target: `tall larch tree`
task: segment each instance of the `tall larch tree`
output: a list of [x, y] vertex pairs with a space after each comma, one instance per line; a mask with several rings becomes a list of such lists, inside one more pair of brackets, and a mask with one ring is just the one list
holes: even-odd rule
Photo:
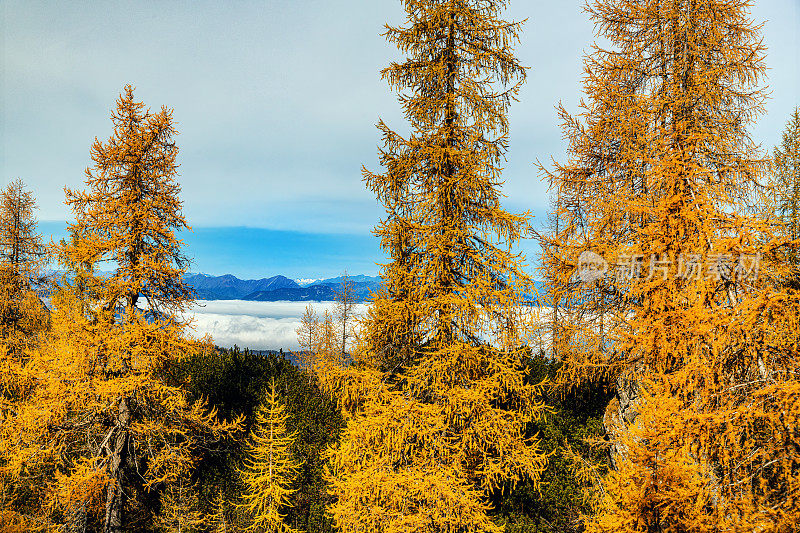
[[[180, 385], [169, 381], [169, 367], [176, 359], [194, 351], [212, 349], [188, 337], [177, 313], [189, 303], [189, 292], [181, 277], [187, 263], [174, 232], [186, 227], [180, 204], [172, 112], [165, 108], [153, 114], [133, 98], [133, 88], [127, 85], [112, 116], [114, 131], [108, 142], [95, 141], [90, 152], [95, 165], [86, 171], [86, 192], [65, 191], [77, 220], [69, 227], [73, 238], [59, 248], [62, 264], [73, 271], [76, 282], [66, 281], [53, 297], [52, 331], [46, 343], [31, 354], [25, 372], [37, 384], [17, 411], [0, 430], [0, 449], [4, 473], [12, 479], [33, 479], [39, 506], [25, 518], [31, 524], [55, 524], [68, 529], [101, 530], [108, 533], [149, 528], [153, 524], [160, 494], [174, 495], [174, 485], [185, 486], [195, 458], [195, 448], [228, 435], [238, 425], [222, 423], [200, 403], [190, 403]], [[107, 276], [96, 274], [98, 264], [114, 270]]]
[[286, 425], [288, 415], [279, 397], [273, 380], [266, 394], [266, 401], [256, 414], [256, 423], [247, 449], [247, 453], [241, 473], [246, 490], [243, 495], [243, 508], [250, 519], [248, 531], [279, 533], [292, 533], [296, 531], [283, 522], [285, 517], [279, 510], [287, 505], [289, 496], [295, 491], [291, 488], [301, 464], [292, 458], [292, 447], [297, 434], [288, 432]]
[[[788, 238], [794, 241], [800, 241], [800, 106], [794, 110], [783, 132], [781, 144], [775, 148], [773, 153], [777, 212]], [[793, 271], [791, 281], [796, 289], [800, 289], [800, 253], [796, 243], [789, 251], [787, 259], [792, 266]]]
[[0, 192], [0, 260], [3, 265], [8, 265], [17, 272], [23, 283], [29, 286], [35, 284], [46, 255], [41, 236], [38, 232], [38, 223], [35, 217], [36, 202], [31, 191], [27, 190], [22, 180], [16, 179]]
[[331, 454], [330, 484], [336, 501], [329, 511], [342, 532], [369, 531], [501, 531], [489, 516], [490, 495], [527, 476], [536, 480], [545, 460], [535, 444], [522, 437], [525, 425], [540, 410], [537, 387], [526, 382], [523, 367], [526, 353], [517, 315], [529, 281], [511, 247], [528, 230], [528, 216], [508, 213], [500, 206], [500, 166], [508, 146], [508, 109], [527, 73], [512, 53], [522, 24], [501, 19], [506, 0], [403, 0], [408, 19], [403, 27], [387, 26], [385, 36], [408, 58], [390, 65], [381, 73], [399, 97], [412, 131], [406, 139], [381, 121], [378, 125], [385, 142], [379, 154], [385, 173], [364, 172], [366, 183], [388, 212], [375, 230], [390, 261], [381, 268], [385, 287], [374, 299], [350, 362], [326, 367], [322, 384], [330, 384], [348, 414], [347, 427]]
[[38, 223], [35, 217], [36, 202], [31, 192], [27, 190], [22, 180], [16, 179], [0, 192], [0, 288], [2, 292], [0, 299], [0, 336], [8, 350], [19, 353], [26, 343], [46, 328], [48, 312], [35, 291], [43, 286], [43, 268], [47, 261], [47, 254], [40, 235], [37, 230]]
[[[36, 205], [32, 193], [26, 189], [22, 181], [16, 179], [0, 192], [0, 426], [4, 426], [19, 410], [34, 383], [26, 369], [29, 352], [45, 337], [49, 322], [49, 313], [36, 290], [42, 288], [42, 270], [47, 260], [46, 250], [37, 229], [37, 222], [34, 215]], [[5, 469], [7, 458], [0, 454], [0, 528], [5, 527], [10, 531], [25, 531], [29, 524], [18, 511], [26, 507], [31, 486], [26, 480], [7, 475]]]
[[577, 118], [560, 109], [569, 143], [569, 160], [549, 174], [560, 225], [542, 243], [549, 293], [562, 307], [553, 344], [562, 364], [563, 383], [603, 379], [616, 385], [618, 395], [607, 408], [605, 424], [612, 441], [613, 466], [596, 501], [596, 515], [586, 524], [589, 531], [663, 531], [786, 530], [797, 518], [799, 448], [783, 444], [797, 437], [798, 402], [796, 316], [797, 294], [770, 282], [786, 273], [786, 265], [780, 258], [787, 239], [775, 235], [779, 224], [751, 203], [769, 168], [746, 130], [762, 109], [764, 94], [759, 84], [765, 70], [759, 26], [751, 22], [747, 0], [594, 0], [586, 7], [606, 48], [596, 45], [585, 61], [584, 89], [587, 98]]
[[136, 311], [140, 298], [146, 300], [149, 313], [156, 317], [183, 310], [190, 301], [190, 291], [181, 278], [189, 262], [175, 233], [189, 228], [182, 213], [180, 186], [176, 181], [178, 148], [173, 139], [177, 133], [171, 111], [164, 106], [157, 114], [144, 109], [144, 104], [133, 99], [133, 86], [127, 85], [112, 117], [114, 133], [106, 144], [96, 139], [90, 150], [94, 167], [86, 170], [87, 191], [66, 190], [67, 202], [75, 212], [76, 220], [68, 229], [81, 238], [78, 245], [67, 249], [67, 257], [74, 262], [98, 263], [111, 260], [117, 265], [109, 279], [98, 280], [99, 298], [107, 308], [118, 307], [124, 311], [124, 320], [134, 320], [142, 314]]

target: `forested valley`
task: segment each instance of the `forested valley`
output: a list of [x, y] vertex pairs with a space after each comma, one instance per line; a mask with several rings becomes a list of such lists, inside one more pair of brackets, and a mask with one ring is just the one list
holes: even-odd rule
[[[0, 191], [0, 532], [296, 532], [387, 533], [532, 532], [792, 532], [800, 521], [800, 107], [788, 118], [780, 144], [767, 152], [749, 132], [763, 110], [768, 87], [762, 31], [745, 0], [591, 0], [585, 5], [599, 43], [585, 55], [581, 106], [572, 112], [559, 104], [568, 159], [545, 165], [531, 160], [531, 178], [547, 181], [552, 205], [546, 225], [534, 225], [530, 214], [503, 209], [502, 169], [510, 144], [509, 114], [529, 71], [513, 53], [524, 32], [524, 21], [505, 20], [509, 0], [400, 0], [407, 18], [383, 31], [402, 56], [379, 72], [403, 107], [408, 135], [378, 121], [380, 170], [362, 167], [362, 182], [386, 211], [373, 230], [387, 261], [380, 266], [381, 282], [360, 316], [353, 282], [343, 276], [332, 314], [308, 307], [296, 334], [302, 350], [292, 354], [215, 346], [212, 337], [196, 338], [181, 315], [198, 297], [186, 283], [190, 259], [178, 233], [189, 228], [181, 197], [176, 122], [171, 108], [149, 109], [126, 84], [111, 115], [113, 135], [90, 145], [84, 190], [64, 189], [73, 216], [66, 239], [46, 243], [37, 228], [36, 199], [20, 178]], [[528, 259], [516, 250], [523, 239], [535, 239], [542, 254]]]

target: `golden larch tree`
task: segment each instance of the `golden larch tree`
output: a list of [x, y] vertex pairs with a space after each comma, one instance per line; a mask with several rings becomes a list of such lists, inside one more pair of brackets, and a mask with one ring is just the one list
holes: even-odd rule
[[289, 497], [295, 490], [291, 488], [301, 464], [292, 457], [292, 448], [297, 435], [287, 431], [286, 423], [288, 418], [285, 407], [278, 396], [273, 379], [266, 394], [266, 402], [257, 411], [255, 425], [247, 449], [247, 455], [240, 471], [245, 488], [243, 495], [243, 507], [250, 520], [249, 531], [263, 531], [273, 533], [293, 533], [295, 530], [284, 523], [285, 516], [280, 513], [280, 509], [288, 504]]
[[[94, 166], [86, 170], [87, 191], [66, 190], [67, 203], [74, 210], [76, 221], [69, 230], [80, 238], [76, 245], [65, 248], [65, 256], [73, 263], [97, 264], [103, 261], [114, 261], [116, 268], [110, 277], [93, 279], [96, 297], [107, 313], [121, 314], [121, 318], [110, 318], [108, 326], [145, 326], [148, 314], [160, 319], [162, 306], [168, 311], [181, 311], [188, 301], [189, 293], [180, 276], [188, 263], [173, 232], [187, 227], [178, 195], [180, 189], [175, 179], [177, 172], [177, 147], [172, 138], [176, 134], [171, 111], [163, 107], [156, 115], [144, 110], [144, 103], [134, 101], [132, 86], [128, 85], [118, 100], [116, 112], [112, 116], [114, 131], [108, 142], [103, 143], [96, 139], [90, 151]], [[117, 425], [119, 429], [113, 442], [111, 457], [111, 479], [106, 507], [106, 529], [114, 530], [123, 528], [126, 492], [124, 486], [134, 467], [128, 430], [131, 423], [132, 398], [124, 394], [119, 399]], [[133, 351], [123, 348], [109, 370], [122, 376], [133, 373], [131, 357]], [[145, 296], [148, 306], [142, 310], [136, 306], [140, 296]]]
[[295, 329], [301, 351], [298, 355], [298, 364], [305, 370], [310, 371], [313, 363], [313, 350], [317, 341], [319, 325], [319, 319], [314, 308], [311, 304], [307, 304], [301, 318], [300, 325]]
[[[45, 289], [42, 270], [48, 260], [34, 214], [36, 206], [32, 193], [26, 189], [22, 181], [17, 178], [0, 192], [0, 426], [6, 426], [19, 410], [35, 383], [26, 369], [29, 353], [44, 337], [49, 324], [49, 312], [42, 301], [37, 290]], [[32, 499], [27, 496], [37, 489], [28, 480], [8, 475], [5, 469], [7, 458], [0, 454], [0, 528], [4, 527], [3, 531], [25, 531], [31, 527], [30, 521], [25, 518], [25, 511], [32, 508]]]
[[508, 108], [524, 80], [526, 70], [513, 55], [521, 24], [501, 19], [506, 0], [403, 0], [408, 22], [402, 27], [387, 26], [385, 36], [409, 57], [382, 70], [382, 75], [399, 95], [412, 132], [406, 139], [379, 121], [385, 144], [379, 154], [385, 173], [364, 172], [366, 183], [386, 208], [387, 216], [375, 230], [390, 261], [380, 271], [386, 287], [374, 297], [350, 360], [327, 366], [324, 379], [348, 413], [347, 426], [338, 445], [331, 450], [329, 478], [336, 501], [329, 510], [342, 532], [369, 531], [499, 531], [489, 515], [489, 495], [527, 476], [536, 480], [545, 460], [535, 443], [523, 438], [525, 425], [540, 411], [537, 386], [527, 383], [523, 369], [526, 355], [519, 313], [530, 282], [511, 247], [528, 231], [528, 216], [511, 214], [500, 207], [500, 165], [508, 147]]
[[43, 288], [44, 277], [42, 270], [47, 261], [46, 250], [42, 243], [42, 238], [37, 230], [38, 224], [34, 214], [36, 204], [32, 193], [26, 189], [22, 180], [16, 179], [0, 192], [0, 329], [0, 336], [8, 349], [18, 354], [26, 343], [46, 328], [48, 316], [47, 310], [35, 290]]
[[160, 530], [169, 533], [188, 533], [198, 531], [204, 526], [210, 525], [214, 527], [213, 517], [206, 517], [200, 509], [197, 486], [185, 485], [185, 480], [180, 480], [177, 484], [170, 486], [162, 495], [160, 499], [160, 511], [155, 521]]
[[298, 337], [298, 343], [303, 350], [309, 351], [313, 348], [317, 334], [317, 329], [319, 326], [319, 319], [314, 308], [311, 304], [307, 304], [304, 311], [300, 324], [296, 330]]
[[241, 528], [237, 527], [237, 517], [235, 514], [234, 504], [230, 502], [221, 489], [215, 494], [212, 506], [213, 512], [207, 517], [206, 524], [209, 531], [213, 533], [232, 533], [240, 531]]
[[189, 301], [190, 291], [180, 278], [189, 263], [174, 232], [188, 229], [179, 196], [180, 186], [175, 179], [178, 171], [176, 160], [178, 149], [173, 139], [177, 133], [171, 111], [164, 106], [157, 114], [144, 109], [144, 104], [133, 99], [133, 86], [127, 85], [112, 117], [114, 131], [107, 143], [96, 140], [90, 149], [94, 167], [86, 170], [87, 191], [66, 190], [67, 202], [76, 214], [76, 222], [68, 229], [81, 238], [78, 245], [67, 249], [67, 257], [74, 262], [96, 263], [111, 260], [116, 266], [111, 276], [97, 284], [102, 290], [98, 297], [107, 307], [123, 306], [125, 320], [133, 320], [140, 315], [136, 310], [140, 297], [147, 301], [148, 313], [158, 317], [162, 312], [175, 312], [183, 310]]
[[751, 203], [768, 171], [768, 163], [751, 140], [747, 128], [762, 109], [764, 94], [758, 85], [765, 71], [759, 28], [749, 19], [749, 2], [736, 0], [595, 0], [586, 7], [606, 48], [596, 45], [585, 61], [584, 90], [587, 97], [577, 118], [560, 109], [569, 143], [569, 160], [548, 174], [556, 199], [558, 229], [545, 238], [543, 260], [550, 297], [561, 305], [552, 343], [563, 365], [561, 379], [566, 384], [601, 379], [616, 384], [618, 395], [609, 405], [604, 422], [612, 440], [613, 469], [598, 494], [596, 514], [586, 526], [589, 531], [668, 531], [781, 530], [797, 518], [797, 467], [800, 449], [784, 446], [798, 412], [796, 368], [796, 293], [771, 283], [787, 269], [778, 252], [788, 240], [774, 233], [779, 224]]
[[347, 366], [346, 362], [348, 358], [341, 350], [341, 324], [334, 320], [334, 316], [326, 308], [321, 318], [315, 316], [313, 328], [314, 335], [311, 341], [311, 349], [305, 362], [306, 368], [311, 374], [316, 377], [322, 390], [329, 394], [335, 394], [342, 377], [341, 373]]
[[800, 254], [797, 250], [800, 243], [800, 106], [794, 110], [783, 132], [780, 145], [775, 148], [773, 154], [777, 213], [784, 226], [787, 237], [796, 243], [788, 252], [787, 259], [793, 267], [792, 280], [796, 289], [800, 289]]
[[[67, 200], [77, 219], [70, 227], [72, 238], [60, 247], [61, 264], [73, 271], [75, 282], [66, 282], [53, 296], [52, 329], [46, 342], [31, 353], [25, 371], [35, 385], [14, 415], [0, 429], [0, 455], [4, 474], [13, 480], [28, 479], [36, 486], [39, 504], [29, 521], [72, 528], [86, 527], [110, 533], [140, 528], [151, 523], [160, 493], [169, 499], [173, 485], [185, 483], [196, 456], [196, 448], [229, 435], [238, 425], [220, 423], [202, 402], [190, 403], [181, 385], [167, 381], [169, 365], [190, 352], [213, 349], [186, 336], [183, 323], [175, 313], [189, 304], [189, 292], [180, 278], [187, 263], [174, 231], [186, 227], [180, 203], [172, 113], [165, 108], [154, 115], [133, 99], [133, 88], [127, 85], [112, 116], [114, 132], [106, 144], [96, 140], [91, 151], [94, 166], [86, 171], [87, 192], [67, 191]], [[97, 265], [109, 265], [114, 269], [107, 277], [96, 272]]]
[[41, 267], [45, 253], [41, 236], [38, 232], [38, 224], [34, 214], [36, 207], [36, 202], [31, 191], [27, 190], [22, 180], [16, 179], [0, 192], [0, 262], [10, 265], [30, 284]]

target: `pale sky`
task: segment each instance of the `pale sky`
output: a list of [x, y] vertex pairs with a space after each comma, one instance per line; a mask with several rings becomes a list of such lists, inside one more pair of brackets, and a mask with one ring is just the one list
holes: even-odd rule
[[[382, 212], [361, 181], [361, 164], [378, 171], [376, 152], [380, 137], [374, 125], [380, 116], [397, 130], [406, 131], [398, 102], [378, 73], [397, 53], [380, 35], [384, 23], [400, 24], [405, 19], [399, 0], [283, 0], [219, 2], [48, 2], [0, 0], [0, 174], [2, 183], [21, 177], [38, 198], [40, 220], [63, 221], [72, 218], [63, 202], [63, 187], [83, 188], [84, 169], [90, 164], [89, 148], [95, 136], [105, 141], [111, 133], [110, 112], [125, 83], [136, 85], [135, 97], [156, 110], [163, 104], [174, 109], [185, 214], [195, 227], [238, 227], [352, 235], [366, 239]], [[505, 175], [506, 208], [544, 215], [548, 204], [546, 190], [533, 165], [536, 160], [564, 159], [564, 146], [554, 107], [561, 99], [568, 110], [577, 111], [583, 53], [593, 42], [592, 27], [579, 2], [515, 0], [507, 18], [528, 19], [516, 54], [531, 70], [519, 101], [511, 107], [511, 149]], [[763, 22], [772, 99], [753, 134], [766, 148], [775, 145], [793, 107], [800, 105], [799, 0], [755, 0], [753, 18]]]

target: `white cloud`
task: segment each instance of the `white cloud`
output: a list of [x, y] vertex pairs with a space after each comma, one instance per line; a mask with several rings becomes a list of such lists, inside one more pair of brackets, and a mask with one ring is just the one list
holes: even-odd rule
[[[195, 334], [199, 337], [207, 334], [211, 335], [216, 345], [227, 347], [236, 345], [253, 349], [274, 349], [295, 350], [299, 349], [296, 332], [308, 302], [254, 302], [238, 300], [219, 300], [215, 301], [201, 301], [183, 316], [191, 321], [191, 326]], [[331, 302], [310, 302], [319, 317], [327, 310], [332, 313], [335, 304]], [[363, 314], [367, 308], [364, 304], [356, 306], [356, 313]]]
[[[191, 321], [192, 328], [197, 338], [209, 333], [217, 346], [231, 347], [235, 344], [241, 348], [299, 350], [296, 332], [308, 302], [257, 302], [238, 300], [217, 300], [215, 301], [201, 301], [183, 316]], [[542, 307], [537, 309], [521, 308], [522, 315], [529, 315], [526, 320], [537, 322], [541, 319], [547, 320], [549, 308]], [[542, 349], [549, 343], [547, 330], [532, 334], [528, 340], [529, 344], [536, 349]], [[320, 318], [326, 310], [332, 314], [335, 306], [335, 302], [309, 302]], [[354, 308], [355, 315], [364, 316], [368, 305], [360, 304]]]
[[296, 320], [290, 318], [278, 319], [241, 315], [225, 315], [208, 313], [196, 315], [192, 323], [194, 331], [200, 336], [207, 333], [212, 336], [214, 344], [226, 347], [236, 345], [253, 349], [285, 349], [294, 350], [299, 348], [295, 331], [300, 323]]

